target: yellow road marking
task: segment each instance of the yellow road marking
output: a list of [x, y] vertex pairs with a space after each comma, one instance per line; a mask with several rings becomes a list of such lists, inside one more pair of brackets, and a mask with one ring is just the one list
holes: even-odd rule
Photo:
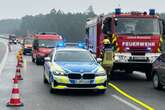
[[115, 89], [117, 91], [121, 94], [133, 101], [138, 104], [142, 106], [148, 110], [156, 110], [143, 102], [129, 95], [122, 90], [118, 88], [118, 87], [111, 83], [108, 83], [108, 85]]

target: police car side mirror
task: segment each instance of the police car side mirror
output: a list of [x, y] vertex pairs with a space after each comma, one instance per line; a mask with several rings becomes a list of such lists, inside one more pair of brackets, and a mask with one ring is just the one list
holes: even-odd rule
[[45, 62], [49, 62], [51, 60], [50, 57], [46, 57], [44, 58]]
[[101, 58], [97, 58], [97, 62], [99, 63], [103, 61], [102, 60]]

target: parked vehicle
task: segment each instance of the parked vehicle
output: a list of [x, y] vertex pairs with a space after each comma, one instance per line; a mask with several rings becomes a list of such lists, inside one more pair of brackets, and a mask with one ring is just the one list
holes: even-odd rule
[[162, 89], [163, 87], [164, 85], [165, 87], [165, 53], [162, 53], [153, 64], [153, 73], [152, 71], [153, 80], [152, 80], [154, 88], [157, 89]]
[[79, 48], [69, 47], [65, 47], [67, 48], [55, 48], [54, 51], [51, 52], [49, 56], [45, 58], [44, 71], [44, 78], [43, 76], [44, 83], [49, 83], [50, 85], [50, 92], [53, 92], [57, 90], [69, 89], [90, 90], [94, 90], [98, 92], [104, 93], [106, 91], [107, 85], [107, 76], [105, 71], [103, 67], [99, 64], [100, 60], [97, 62], [90, 52], [85, 49]]
[[43, 33], [41, 34], [37, 34], [33, 35], [33, 39], [32, 50], [32, 62], [36, 62], [36, 64], [44, 64], [44, 58], [47, 57], [54, 47], [55, 47], [56, 43], [63, 40], [62, 36], [61, 36], [57, 34], [47, 34]]
[[32, 50], [32, 38], [25, 38], [23, 41], [23, 54], [25, 55], [30, 54], [31, 56]]
[[16, 35], [9, 35], [9, 43], [12, 44], [17, 44]]

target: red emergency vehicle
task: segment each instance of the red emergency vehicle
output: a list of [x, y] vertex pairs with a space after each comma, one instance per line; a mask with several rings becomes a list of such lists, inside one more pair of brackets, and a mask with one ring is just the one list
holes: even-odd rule
[[32, 54], [32, 61], [36, 63], [37, 64], [43, 64], [44, 62], [44, 58], [47, 57], [52, 50], [56, 45], [59, 42], [63, 40], [62, 36], [58, 35], [59, 34], [45, 33], [39, 33], [41, 34], [37, 34], [33, 35], [33, 39]]
[[164, 25], [164, 21], [157, 15], [156, 14], [154, 9], [149, 9], [149, 13], [145, 12], [138, 12], [122, 13], [120, 8], [116, 8], [118, 9], [115, 9], [115, 13], [107, 15], [102, 15], [95, 18], [88, 20], [86, 26], [86, 35], [87, 37], [86, 42], [89, 50], [93, 53], [95, 53], [97, 58], [101, 56], [101, 53], [103, 49], [103, 45], [102, 41], [103, 41], [105, 35], [109, 36], [111, 41], [113, 52], [114, 50], [114, 60], [112, 72], [117, 69], [126, 71], [126, 73], [131, 73], [134, 71], [141, 71], [146, 73], [146, 76], [149, 81], [151, 78], [152, 64], [155, 60], [161, 53], [163, 49], [163, 42], [165, 30]]

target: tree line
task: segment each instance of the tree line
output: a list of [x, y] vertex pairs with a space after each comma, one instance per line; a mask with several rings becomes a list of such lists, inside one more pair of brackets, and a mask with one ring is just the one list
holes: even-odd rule
[[0, 20], [0, 33], [3, 34], [7, 34], [5, 33], [11, 34], [15, 32], [20, 29], [21, 21], [20, 19], [6, 19], [4, 20]]
[[[85, 35], [85, 25], [88, 18], [96, 16], [96, 15], [93, 10], [93, 8], [89, 7], [89, 8], [86, 12], [82, 13], [74, 13], [68, 12], [70, 13], [64, 13], [63, 11], [59, 10], [52, 9], [48, 14], [39, 14], [34, 16], [28, 15], [24, 16], [22, 19], [18, 20], [6, 20], [0, 21], [0, 33], [13, 33], [19, 36], [23, 36], [28, 34], [32, 34], [40, 32], [56, 32], [56, 33], [61, 35], [68, 41], [82, 41]], [[11, 28], [2, 27], [5, 25]], [[4, 21], [9, 23], [4, 24]]]

